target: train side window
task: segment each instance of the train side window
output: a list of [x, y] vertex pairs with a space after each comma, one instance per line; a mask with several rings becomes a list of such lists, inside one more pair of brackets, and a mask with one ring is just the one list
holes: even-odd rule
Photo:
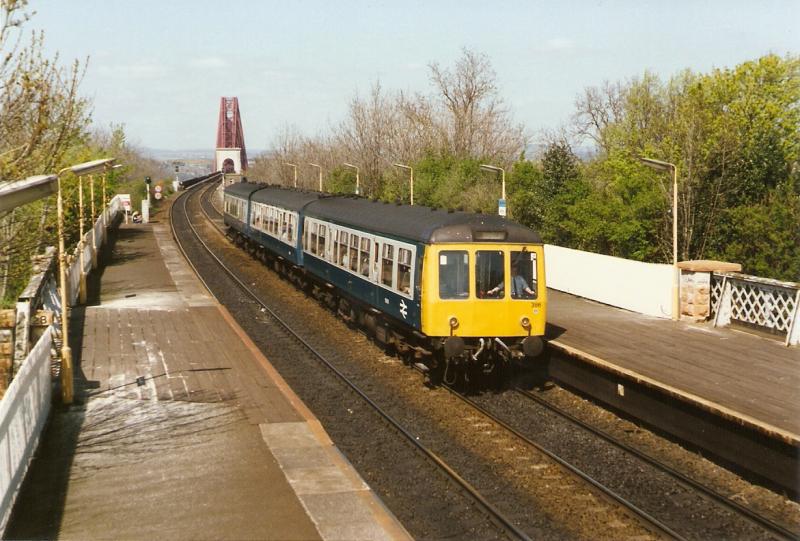
[[411, 268], [412, 252], [405, 248], [398, 248], [398, 270], [397, 289], [404, 294], [411, 294]]
[[354, 272], [358, 272], [358, 267], [359, 259], [358, 254], [359, 240], [359, 236], [351, 233], [350, 238], [350, 253], [349, 258], [350, 270]]
[[499, 299], [505, 297], [505, 283], [504, 279], [505, 271], [505, 256], [504, 252], [495, 250], [486, 250], [476, 252], [475, 275], [475, 289], [479, 298]]
[[537, 256], [535, 252], [530, 252], [525, 249], [521, 251], [511, 251], [511, 274], [512, 278], [511, 297], [514, 299], [535, 299], [538, 295], [538, 289]]
[[292, 214], [288, 214], [288, 232], [287, 239], [289, 243], [294, 243], [295, 238], [294, 234], [295, 228], [295, 223], [296, 217]]
[[319, 242], [318, 249], [318, 253], [322, 258], [326, 259], [326, 245], [327, 229], [325, 225], [319, 225], [318, 236]]
[[362, 236], [361, 241], [361, 250], [360, 255], [361, 259], [360, 264], [360, 274], [368, 278], [370, 277], [370, 266], [369, 266], [371, 246], [371, 239]]
[[317, 222], [312, 222], [309, 234], [309, 251], [313, 254], [317, 254], [318, 226]]
[[381, 283], [392, 288], [393, 284], [393, 270], [394, 250], [394, 246], [389, 244], [383, 244], [382, 248], [383, 255], [381, 269]]
[[348, 233], [344, 231], [339, 231], [338, 256], [338, 265], [343, 267], [347, 267], [348, 263], [348, 258], [349, 244]]
[[439, 297], [442, 299], [466, 299], [469, 295], [469, 257], [467, 251], [455, 250], [439, 252]]

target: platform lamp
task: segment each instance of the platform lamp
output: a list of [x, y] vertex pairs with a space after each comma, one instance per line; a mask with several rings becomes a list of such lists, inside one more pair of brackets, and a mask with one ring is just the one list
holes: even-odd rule
[[410, 173], [410, 205], [413, 206], [414, 204], [414, 179], [413, 168], [410, 166], [398, 163], [394, 163], [393, 166], [396, 167], [408, 170]]
[[505, 169], [497, 166], [485, 164], [481, 164], [479, 167], [480, 169], [497, 173], [501, 173], [501, 198], [498, 204], [498, 214], [501, 216], [506, 216], [506, 192], [505, 173]]
[[356, 187], [355, 191], [356, 195], [360, 195], [360, 170], [358, 166], [348, 163], [344, 162], [343, 165], [350, 168], [354, 169], [356, 172]]
[[673, 221], [672, 225], [673, 241], [673, 273], [672, 296], [672, 308], [671, 312], [672, 320], [679, 320], [679, 270], [677, 265], [678, 261], [678, 199], [677, 168], [675, 164], [645, 157], [640, 157], [639, 160], [645, 165], [653, 169], [660, 171], [667, 171], [672, 173], [672, 207]]
[[294, 188], [297, 188], [297, 165], [292, 163], [287, 162], [283, 162], [283, 165], [289, 166], [293, 168], [294, 172]]
[[64, 232], [64, 220], [62, 176], [68, 172], [78, 177], [104, 169], [107, 165], [114, 161], [113, 157], [83, 163], [67, 167], [59, 171], [57, 175], [58, 182], [57, 201], [58, 228], [59, 278], [61, 308], [62, 342], [62, 364], [61, 368], [62, 402], [67, 405], [73, 402], [73, 370], [71, 349], [69, 345], [69, 335], [66, 276], [66, 256]]
[[322, 169], [321, 165], [320, 165], [308, 162], [310, 163], [307, 164], [318, 169], [319, 181], [319, 191], [323, 193], [323, 182]]
[[[96, 268], [98, 263], [97, 256], [97, 246], [95, 222], [97, 214], [95, 200], [95, 173], [88, 175], [90, 182], [91, 215], [92, 231], [92, 268]], [[106, 225], [105, 217], [106, 203], [106, 178], [109, 171], [115, 169], [121, 168], [122, 164], [111, 165], [110, 162], [105, 165], [102, 180], [102, 193], [103, 225]]]

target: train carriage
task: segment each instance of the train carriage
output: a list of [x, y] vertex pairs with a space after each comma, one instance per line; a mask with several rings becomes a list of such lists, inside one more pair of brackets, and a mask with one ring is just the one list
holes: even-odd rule
[[[246, 238], [252, 243], [295, 264], [289, 276], [346, 318], [364, 326], [376, 339], [435, 369], [444, 376], [477, 368], [488, 373], [511, 359], [536, 357], [542, 350], [547, 301], [544, 274], [543, 244], [537, 233], [499, 216], [437, 210], [425, 207], [380, 203], [353, 196], [324, 195], [264, 186], [255, 189], [240, 186], [231, 190], [231, 197], [248, 193]], [[242, 223], [239, 216], [230, 218], [234, 229]], [[229, 208], [236, 213], [240, 205]]]

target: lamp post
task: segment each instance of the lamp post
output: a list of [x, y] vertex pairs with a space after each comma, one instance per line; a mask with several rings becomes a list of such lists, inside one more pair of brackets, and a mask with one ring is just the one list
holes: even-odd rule
[[356, 173], [356, 187], [355, 191], [356, 195], [360, 195], [360, 178], [359, 173], [360, 171], [358, 166], [348, 163], [344, 162], [343, 165], [350, 168], [355, 169]]
[[57, 175], [58, 183], [57, 202], [59, 253], [59, 274], [61, 310], [62, 344], [61, 354], [62, 360], [61, 372], [62, 400], [63, 404], [71, 404], [73, 400], [73, 370], [71, 349], [69, 345], [69, 336], [67, 294], [66, 273], [66, 252], [65, 248], [63, 196], [62, 183], [62, 175], [70, 172], [74, 175], [79, 176], [102, 169], [112, 162], [113, 158], [93, 161], [67, 167], [59, 171]]
[[661, 171], [671, 171], [672, 175], [672, 207], [673, 221], [672, 225], [673, 243], [673, 273], [672, 296], [672, 320], [679, 320], [679, 272], [677, 264], [678, 260], [678, 242], [677, 238], [678, 224], [678, 198], [677, 169], [676, 165], [671, 163], [644, 157], [639, 157], [640, 161], [645, 165], [653, 169]]
[[319, 181], [319, 191], [323, 193], [323, 182], [322, 169], [321, 165], [309, 162], [309, 165], [318, 169]]
[[294, 187], [297, 188], [297, 165], [292, 163], [284, 162], [284, 165], [292, 167], [294, 171]]
[[500, 167], [495, 166], [486, 164], [480, 164], [480, 169], [487, 171], [497, 172], [501, 173], [501, 198], [498, 205], [498, 214], [501, 216], [506, 216], [506, 194], [505, 173], [505, 169]]
[[404, 169], [409, 170], [410, 174], [410, 203], [413, 207], [414, 203], [414, 179], [413, 168], [410, 166], [398, 163], [394, 163], [393, 166]]

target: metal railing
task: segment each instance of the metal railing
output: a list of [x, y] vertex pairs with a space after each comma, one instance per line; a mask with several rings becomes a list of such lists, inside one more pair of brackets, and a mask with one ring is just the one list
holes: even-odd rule
[[797, 315], [800, 310], [800, 283], [792, 282], [785, 282], [737, 273], [712, 273], [711, 303], [714, 326], [725, 326], [731, 323], [740, 323], [762, 329], [777, 334], [785, 335], [785, 343], [787, 346], [800, 344], [800, 322]]

